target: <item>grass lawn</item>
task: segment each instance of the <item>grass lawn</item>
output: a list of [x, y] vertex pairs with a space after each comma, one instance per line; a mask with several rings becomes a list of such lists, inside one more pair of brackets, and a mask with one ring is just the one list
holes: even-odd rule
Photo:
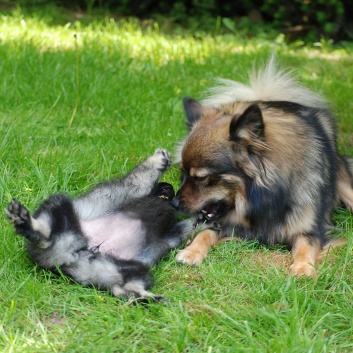
[[[24, 15], [19, 9], [0, 17], [0, 198], [3, 210], [11, 198], [17, 198], [32, 210], [51, 193], [65, 192], [75, 196], [100, 181], [124, 174], [158, 147], [164, 147], [171, 151], [186, 132], [181, 100], [186, 95], [201, 99], [203, 90], [211, 86], [213, 76], [244, 80], [255, 62], [263, 62], [275, 48], [279, 61], [293, 69], [304, 84], [329, 98], [338, 119], [339, 144], [342, 154], [353, 154], [353, 46], [346, 45], [335, 48], [322, 41], [320, 47], [287, 45], [281, 40], [247, 39], [241, 35], [222, 35], [174, 36], [162, 34], [154, 23], [142, 32], [135, 21], [91, 20], [86, 23], [74, 19], [65, 25], [56, 25], [49, 15], [44, 17]], [[80, 286], [35, 267], [26, 256], [22, 237], [16, 237], [4, 216], [0, 217], [0, 234], [2, 245], [0, 249], [0, 352], [195, 352], [353, 352], [353, 266], [352, 241], [353, 217], [346, 211], [339, 209], [334, 216], [339, 234], [348, 239], [348, 246], [338, 249], [333, 258], [326, 260], [316, 279], [295, 279], [289, 276], [290, 255], [287, 250], [278, 247], [271, 249], [255, 243], [224, 243], [213, 250], [199, 268], [180, 267], [174, 260], [174, 251], [153, 270], [155, 281], [153, 292], [163, 295], [171, 301], [170, 305], [129, 306], [106, 293]], [[179, 173], [176, 165], [163, 178], [178, 188]]]

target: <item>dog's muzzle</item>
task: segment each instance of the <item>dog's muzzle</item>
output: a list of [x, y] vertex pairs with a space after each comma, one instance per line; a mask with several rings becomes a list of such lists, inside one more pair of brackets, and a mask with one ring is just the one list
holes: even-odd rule
[[172, 207], [176, 209], [177, 210], [179, 209], [181, 201], [176, 198], [174, 198], [171, 202]]

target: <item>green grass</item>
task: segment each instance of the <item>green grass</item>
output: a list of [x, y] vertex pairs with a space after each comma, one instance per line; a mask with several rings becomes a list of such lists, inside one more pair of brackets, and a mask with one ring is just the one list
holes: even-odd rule
[[[286, 44], [279, 40], [248, 39], [238, 35], [215, 36], [204, 34], [200, 36], [162, 34], [154, 24], [142, 31], [135, 21], [94, 20], [58, 25], [52, 18], [26, 15], [17, 10], [0, 17], [0, 198], [3, 209], [12, 197], [22, 200], [32, 211], [42, 199], [55, 192], [66, 192], [74, 196], [86, 190], [99, 181], [122, 175], [159, 147], [173, 151], [175, 144], [186, 134], [181, 102], [183, 96], [202, 97], [202, 91], [212, 85], [212, 78], [216, 76], [238, 79], [246, 78], [246, 71], [252, 68], [254, 61], [261, 62], [276, 48], [279, 60], [285, 65], [294, 68], [300, 81], [330, 99], [338, 118], [340, 151], [345, 154], [353, 154], [352, 126], [353, 46], [337, 47], [306, 47]], [[35, 267], [26, 256], [22, 238], [16, 236], [3, 215], [0, 219], [0, 235], [2, 243], [0, 251], [0, 351], [5, 352], [297, 352], [351, 352], [353, 348], [353, 315], [352, 240], [353, 218], [347, 211], [338, 210], [335, 217], [339, 233], [349, 239], [349, 244], [325, 262], [316, 279], [293, 279], [288, 274], [290, 254], [281, 248], [269, 249], [256, 243], [225, 243], [212, 250], [205, 262], [198, 269], [181, 266], [174, 262], [175, 251], [166, 257], [153, 271], [155, 279], [154, 292], [165, 296], [171, 301], [171, 305], [129, 306], [106, 293], [83, 287]], [[177, 188], [179, 184], [178, 170], [176, 166], [163, 177]]]

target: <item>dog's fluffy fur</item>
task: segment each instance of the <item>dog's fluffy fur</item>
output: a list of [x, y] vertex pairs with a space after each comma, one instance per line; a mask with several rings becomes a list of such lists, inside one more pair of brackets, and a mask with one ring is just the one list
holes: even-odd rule
[[291, 271], [295, 275], [315, 275], [314, 265], [321, 252], [330, 245], [338, 244], [329, 239], [328, 234], [331, 228], [331, 217], [334, 207], [340, 202], [352, 211], [353, 205], [352, 161], [337, 152], [335, 120], [323, 98], [300, 85], [288, 72], [277, 70], [273, 57], [264, 68], [251, 74], [249, 87], [234, 81], [219, 79], [220, 86], [210, 90], [210, 96], [200, 103], [190, 98], [184, 98], [184, 106], [190, 132], [177, 151], [183, 176], [183, 182], [174, 203], [182, 211], [189, 214], [202, 214], [205, 221], [211, 224], [217, 223], [217, 231], [207, 230], [201, 233], [190, 246], [177, 254], [178, 261], [195, 265], [201, 263], [207, 252], [222, 237], [233, 236], [245, 239], [256, 239], [266, 244], [284, 244], [290, 247], [294, 260]]
[[147, 291], [153, 282], [148, 268], [153, 265], [172, 248], [179, 247], [190, 231], [189, 221], [177, 222], [175, 211], [170, 205], [170, 201], [174, 196], [174, 190], [170, 184], [157, 182], [163, 172], [169, 168], [171, 161], [166, 150], [157, 150], [155, 154], [139, 165], [122, 179], [99, 184], [90, 192], [73, 200], [65, 195], [54, 195], [42, 203], [32, 217], [26, 207], [15, 200], [10, 203], [6, 211], [8, 218], [13, 224], [16, 232], [27, 239], [27, 247], [31, 258], [42, 267], [57, 272], [62, 272], [81, 284], [97, 286], [97, 288], [111, 291], [114, 296], [134, 296], [143, 300], [150, 298], [157, 300], [164, 299]]

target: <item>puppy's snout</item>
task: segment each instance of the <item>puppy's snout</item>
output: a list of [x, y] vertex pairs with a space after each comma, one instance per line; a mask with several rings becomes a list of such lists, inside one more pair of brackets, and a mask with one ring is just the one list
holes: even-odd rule
[[180, 200], [178, 198], [174, 198], [171, 202], [172, 207], [173, 207], [177, 210], [179, 209], [180, 205]]

